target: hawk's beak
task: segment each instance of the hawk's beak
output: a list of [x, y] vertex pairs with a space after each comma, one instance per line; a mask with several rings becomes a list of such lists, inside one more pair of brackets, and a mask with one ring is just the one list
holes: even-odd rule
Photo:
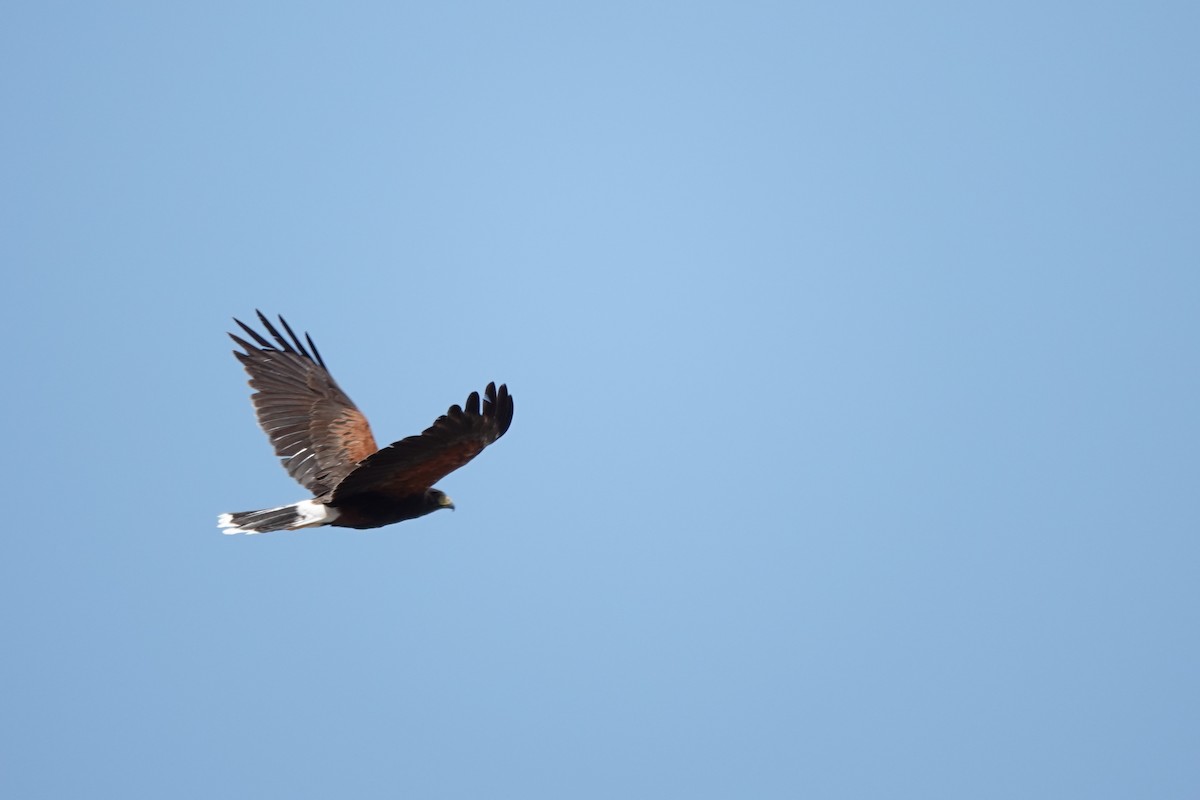
[[455, 511], [455, 506], [452, 500], [449, 496], [442, 496], [439, 501], [440, 506], [444, 508], [448, 508]]

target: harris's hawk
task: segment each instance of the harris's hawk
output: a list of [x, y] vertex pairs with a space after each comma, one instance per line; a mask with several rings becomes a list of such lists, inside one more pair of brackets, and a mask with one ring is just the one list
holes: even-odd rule
[[228, 334], [245, 352], [233, 351], [249, 375], [257, 417], [288, 473], [313, 494], [314, 498], [278, 508], [222, 514], [217, 521], [225, 534], [252, 534], [328, 525], [364, 529], [384, 526], [454, 506], [449, 497], [432, 485], [468, 462], [509, 429], [515, 408], [506, 386], [489, 383], [483, 395], [473, 391], [462, 407], [454, 405], [420, 435], [411, 436], [379, 449], [365, 417], [333, 379], [309, 334], [301, 341], [282, 317], [278, 319], [288, 339], [260, 312], [256, 313], [274, 343], [241, 321], [234, 319], [254, 344], [234, 334]]

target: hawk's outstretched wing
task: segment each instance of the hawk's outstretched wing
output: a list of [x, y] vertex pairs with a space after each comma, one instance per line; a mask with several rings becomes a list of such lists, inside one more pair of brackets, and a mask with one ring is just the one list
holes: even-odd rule
[[250, 376], [250, 386], [256, 390], [252, 397], [259, 423], [269, 438], [288, 473], [316, 496], [328, 495], [362, 461], [378, 449], [366, 419], [332, 378], [311, 338], [306, 333], [307, 349], [282, 317], [278, 319], [291, 340], [289, 342], [259, 310], [258, 317], [274, 340], [275, 345], [238, 319], [234, 321], [257, 343], [253, 344], [233, 334], [228, 334], [245, 352], [233, 351]]
[[507, 431], [512, 421], [514, 406], [506, 386], [490, 383], [485, 392], [481, 409], [479, 392], [472, 392], [463, 407], [453, 406], [420, 435], [411, 436], [390, 445], [369, 456], [338, 484], [330, 502], [335, 506], [344, 499], [358, 495], [370, 494], [382, 497], [403, 498], [422, 493], [446, 475], [464, 465]]

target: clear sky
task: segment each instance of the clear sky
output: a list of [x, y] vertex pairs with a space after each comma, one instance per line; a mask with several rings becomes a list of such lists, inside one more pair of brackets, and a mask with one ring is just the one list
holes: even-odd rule
[[[1196, 798], [1200, 792], [1200, 459], [1200, 6], [1186, 2], [608, 3], [9, 3], [0, 30], [0, 262], [5, 272], [4, 541], [0, 562], [0, 796], [16, 798]], [[221, 536], [216, 514], [304, 499], [270, 453], [224, 331], [260, 307], [312, 333], [333, 372], [385, 442], [413, 433], [490, 380], [507, 381], [517, 401], [512, 431], [475, 462], [441, 482], [459, 509], [373, 532], [326, 529], [252, 537]]]

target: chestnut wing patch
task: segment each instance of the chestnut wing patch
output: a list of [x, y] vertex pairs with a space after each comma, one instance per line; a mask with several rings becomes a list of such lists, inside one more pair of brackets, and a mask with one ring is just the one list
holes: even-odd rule
[[482, 400], [478, 392], [472, 392], [463, 407], [453, 406], [420, 435], [411, 436], [390, 445], [367, 457], [336, 486], [330, 502], [334, 505], [358, 495], [369, 494], [400, 499], [422, 493], [448, 474], [468, 463], [486, 447], [505, 434], [511, 423], [514, 407], [506, 386], [489, 383]]

